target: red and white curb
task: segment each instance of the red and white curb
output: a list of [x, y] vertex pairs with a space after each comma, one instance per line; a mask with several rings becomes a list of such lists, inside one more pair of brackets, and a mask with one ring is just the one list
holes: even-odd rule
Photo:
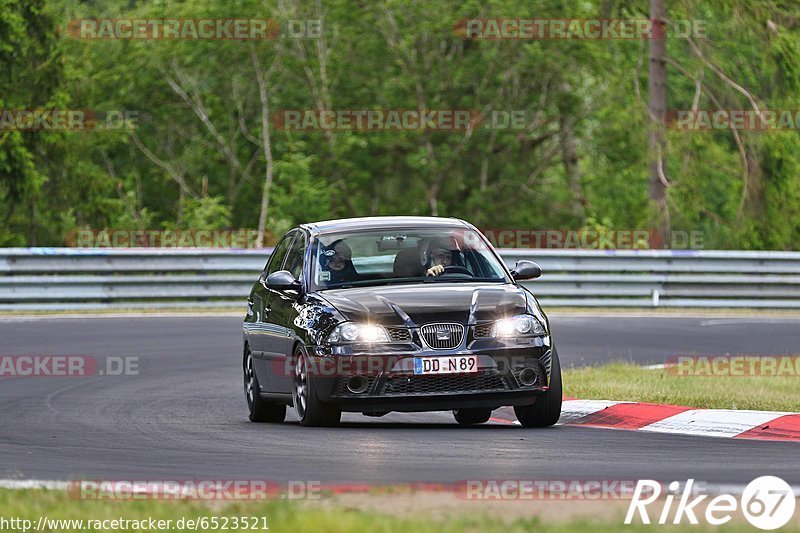
[[[800, 413], [717, 409], [699, 409], [683, 406], [601, 400], [564, 399], [562, 406], [562, 412], [558, 425], [579, 426], [698, 436], [783, 441], [800, 441]], [[518, 423], [505, 417], [495, 417], [492, 421], [504, 423]]]

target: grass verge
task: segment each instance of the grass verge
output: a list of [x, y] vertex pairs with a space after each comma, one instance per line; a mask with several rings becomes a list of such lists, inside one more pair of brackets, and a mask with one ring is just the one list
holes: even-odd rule
[[[385, 532], [429, 531], [444, 532], [511, 532], [534, 531], [544, 529], [558, 533], [582, 532], [651, 531], [662, 526], [636, 524], [625, 527], [623, 520], [627, 502], [618, 501], [546, 502], [513, 501], [499, 502], [460, 502], [450, 495], [457, 504], [447, 504], [444, 512], [432, 513], [429, 506], [420, 511], [408, 501], [400, 502], [392, 500], [388, 511], [375, 511], [382, 503], [370, 504], [376, 495], [364, 494], [350, 500], [296, 501], [276, 500], [264, 502], [208, 503], [192, 501], [83, 501], [70, 498], [66, 492], [35, 489], [16, 491], [0, 489], [0, 520], [21, 519], [30, 520], [26, 533], [37, 527], [40, 516], [51, 520], [40, 531], [66, 532], [89, 531], [221, 531], [227, 525], [227, 531], [271, 531], [303, 532], [307, 531], [344, 532], [378, 531]], [[149, 525], [94, 529], [89, 520], [150, 520], [171, 521], [163, 527], [148, 529]], [[743, 520], [735, 520], [723, 527], [691, 526], [691, 531], [737, 532], [752, 530]], [[800, 533], [796, 520], [781, 531]], [[54, 524], [52, 520], [83, 520], [82, 524]], [[189, 528], [186, 520], [201, 520], [205, 518], [206, 524]], [[5, 531], [23, 531], [19, 522], [15, 528], [6, 523]], [[243, 524], [256, 527], [234, 527], [235, 516]], [[610, 502], [614, 512], [595, 512], [603, 508], [607, 509]], [[684, 530], [687, 526], [667, 528], [673, 531]], [[563, 509], [556, 514], [551, 510], [554, 505]], [[585, 513], [575, 513], [574, 509], [584, 509]], [[183, 517], [183, 528], [178, 525]]]
[[565, 369], [563, 379], [565, 396], [587, 399], [600, 399], [682, 405], [701, 408], [737, 409], [800, 412], [800, 375], [762, 376], [733, 376], [725, 375], [703, 376], [679, 376], [665, 369], [651, 369], [630, 363], [616, 362], [600, 366]]

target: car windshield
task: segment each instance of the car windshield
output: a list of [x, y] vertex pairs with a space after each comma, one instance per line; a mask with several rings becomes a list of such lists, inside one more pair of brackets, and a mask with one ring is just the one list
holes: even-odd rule
[[311, 280], [313, 290], [335, 288], [403, 283], [449, 281], [473, 281], [506, 282], [508, 278], [501, 264], [483, 237], [475, 230], [443, 228], [422, 230], [377, 230], [352, 233], [341, 233], [319, 236], [312, 250]]

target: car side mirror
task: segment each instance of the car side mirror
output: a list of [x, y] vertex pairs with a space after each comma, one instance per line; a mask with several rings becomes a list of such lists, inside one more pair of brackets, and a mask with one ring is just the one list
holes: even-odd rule
[[296, 290], [300, 290], [300, 282], [288, 270], [280, 270], [268, 275], [264, 283], [266, 288], [279, 291]]
[[542, 274], [541, 268], [534, 262], [526, 260], [519, 260], [516, 264], [514, 268], [511, 272], [512, 278], [517, 281], [539, 278]]

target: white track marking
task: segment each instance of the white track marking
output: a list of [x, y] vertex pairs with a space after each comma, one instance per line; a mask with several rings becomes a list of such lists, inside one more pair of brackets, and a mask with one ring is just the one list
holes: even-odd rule
[[765, 318], [759, 318], [754, 317], [750, 318], [738, 318], [711, 320], [705, 320], [700, 322], [700, 326], [734, 325], [751, 324], [784, 324], [788, 322], [797, 322], [798, 318], [779, 318], [775, 317]]
[[622, 403], [631, 403], [625, 402], [602, 400], [565, 400], [562, 404], [562, 412], [559, 420], [559, 424], [564, 424], [573, 422], [583, 417], [600, 411], [608, 407]]
[[64, 481], [44, 480], [18, 479], [0, 479], [0, 488], [17, 490], [30, 489], [66, 490], [68, 487], [68, 482]]
[[733, 437], [747, 431], [790, 413], [761, 411], [707, 409], [705, 410], [691, 410], [680, 413], [640, 428], [640, 431], [681, 434], [702, 436]]

